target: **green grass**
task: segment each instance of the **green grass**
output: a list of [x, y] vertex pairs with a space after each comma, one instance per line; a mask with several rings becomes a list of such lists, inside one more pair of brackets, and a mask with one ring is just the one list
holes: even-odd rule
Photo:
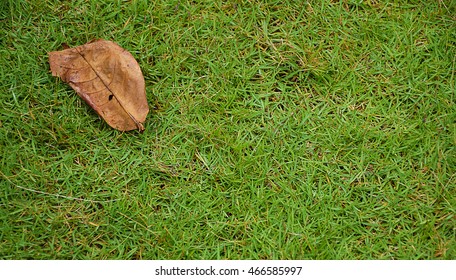
[[[0, 259], [456, 259], [456, 112], [455, 108], [456, 2], [451, 0], [325, 1], [260, 0], [244, 1], [41, 1], [7, 0], [0, 3], [0, 172]], [[74, 47], [96, 38], [113, 40], [132, 53], [138, 61], [145, 76], [148, 99], [152, 110], [145, 122], [145, 133], [114, 131], [64, 83], [50, 74], [47, 52], [61, 49], [62, 42]]]

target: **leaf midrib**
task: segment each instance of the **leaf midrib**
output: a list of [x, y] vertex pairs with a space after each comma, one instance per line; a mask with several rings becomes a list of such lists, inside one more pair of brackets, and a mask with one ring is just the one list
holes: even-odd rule
[[129, 112], [128, 111], [116, 95], [114, 91], [111, 90], [109, 86], [97, 72], [90, 62], [87, 60], [83, 54], [79, 49], [81, 47], [76, 47], [75, 49], [78, 53], [90, 67], [92, 70], [101, 81], [103, 84], [114, 97], [117, 101], [121, 107], [129, 116], [134, 122], [139, 130], [141, 131], [145, 129], [144, 128], [142, 124]]

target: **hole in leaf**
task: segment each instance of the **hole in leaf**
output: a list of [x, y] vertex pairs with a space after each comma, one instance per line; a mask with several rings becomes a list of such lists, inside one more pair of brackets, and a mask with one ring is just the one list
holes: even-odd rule
[[108, 98], [109, 100], [110, 101], [111, 101], [114, 95], [112, 94], [111, 95], [110, 94]]

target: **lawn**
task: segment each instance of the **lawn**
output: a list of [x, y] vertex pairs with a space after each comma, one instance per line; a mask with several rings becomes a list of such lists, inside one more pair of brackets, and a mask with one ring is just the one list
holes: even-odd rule
[[[102, 1], [2, 0], [0, 8], [0, 259], [456, 259], [456, 112], [455, 107], [456, 29], [456, 2], [449, 0], [391, 0], [301, 1], [285, 0], [217, 1]], [[50, 74], [47, 52], [62, 49], [62, 44], [77, 46], [97, 38], [112, 40], [131, 52], [140, 65], [146, 81], [147, 98], [151, 108], [143, 133], [117, 131], [108, 126], [68, 85]]]

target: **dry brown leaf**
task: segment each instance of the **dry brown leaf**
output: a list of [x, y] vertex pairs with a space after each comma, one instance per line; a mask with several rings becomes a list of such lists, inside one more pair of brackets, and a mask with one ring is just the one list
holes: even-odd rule
[[103, 40], [98, 40], [79, 46], [59, 51], [49, 52], [49, 59], [52, 76], [57, 76], [70, 85], [85, 102], [93, 108], [111, 127], [123, 131], [137, 129], [141, 131], [145, 130], [143, 124], [149, 111], [145, 90], [145, 82], [139, 65], [132, 55], [114, 42]]

